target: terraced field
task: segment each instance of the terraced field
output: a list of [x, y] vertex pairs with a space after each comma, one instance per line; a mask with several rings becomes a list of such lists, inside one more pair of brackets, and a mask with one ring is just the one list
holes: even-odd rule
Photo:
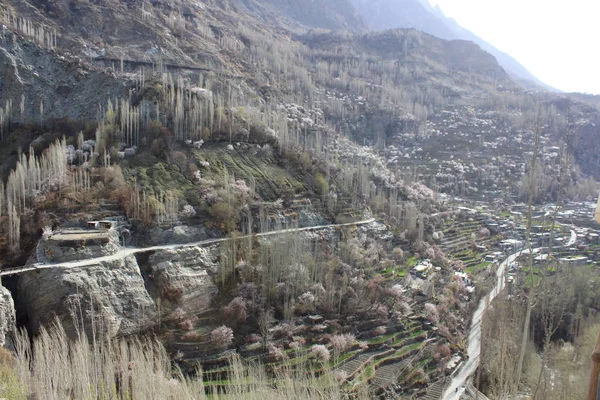
[[[479, 250], [473, 249], [472, 243], [474, 242], [480, 246], [484, 246], [489, 249], [499, 238], [493, 236], [481, 237], [477, 235], [480, 230], [486, 226], [484, 214], [478, 213], [471, 216], [468, 220], [452, 221], [443, 228], [444, 238], [441, 243], [440, 248], [449, 258], [463, 262], [467, 271], [471, 273], [487, 268], [489, 263], [482, 262], [481, 258], [485, 256], [485, 252]], [[475, 234], [475, 240], [472, 239]]]
[[[260, 349], [256, 355], [245, 354], [244, 359], [249, 362], [260, 362], [264, 364], [268, 372], [283, 368], [299, 369], [307, 373], [321, 374], [324, 370], [331, 370], [346, 378], [345, 388], [349, 391], [353, 391], [358, 385], [368, 383], [374, 391], [381, 393], [391, 385], [397, 385], [403, 381], [402, 377], [409, 372], [414, 365], [426, 365], [430, 360], [424, 358], [422, 351], [432, 339], [428, 339], [428, 334], [418, 322], [408, 322], [401, 331], [389, 333], [373, 337], [367, 340], [368, 348], [363, 349], [357, 345], [327, 363], [323, 363], [314, 359], [311, 354], [309, 345], [297, 351], [285, 350], [286, 361], [269, 361]], [[203, 365], [203, 379], [207, 386], [227, 387], [229, 370], [227, 359], [229, 352], [208, 357], [205, 356], [203, 360], [189, 360], [188, 367], [196, 361]], [[184, 345], [186, 353], [193, 354], [201, 350], [201, 345], [196, 343]], [[369, 331], [365, 331], [362, 335], [367, 335]]]
[[437, 381], [431, 385], [427, 388], [426, 393], [422, 398], [424, 400], [439, 400], [442, 396], [447, 386], [450, 381], [447, 377]]
[[[245, 361], [262, 363], [268, 372], [288, 368], [319, 375], [326, 371], [332, 371], [345, 381], [344, 388], [349, 391], [353, 391], [363, 384], [368, 384], [375, 393], [380, 394], [399, 391], [408, 395], [417, 381], [410, 381], [415, 372], [425, 373], [425, 379], [436, 379], [435, 362], [425, 355], [430, 353], [424, 350], [436, 340], [426, 326], [420, 320], [416, 314], [400, 323], [387, 325], [385, 334], [373, 336], [372, 331], [381, 323], [375, 320], [362, 319], [354, 323], [354, 333], [358, 341], [367, 342], [367, 347], [356, 344], [345, 352], [325, 363], [315, 359], [311, 352], [312, 341], [308, 337], [308, 343], [300, 350], [283, 349], [284, 357], [277, 360], [268, 357], [260, 343], [243, 349], [240, 353]], [[473, 237], [485, 226], [485, 214], [475, 213], [468, 217], [461, 219], [447, 219], [441, 229], [445, 234], [440, 246], [451, 259], [463, 261], [468, 268], [484, 268], [488, 266], [480, 262], [485, 252], [478, 252], [472, 248]], [[180, 343], [177, 339], [177, 345], [183, 352], [191, 367], [194, 361], [202, 365], [203, 378], [208, 386], [215, 385], [225, 389], [229, 381], [228, 353], [211, 355], [204, 352], [202, 343]], [[402, 283], [406, 274], [418, 260], [414, 261], [409, 259], [402, 265], [395, 266], [382, 273], [388, 282]], [[476, 239], [477, 244], [491, 245], [496, 238], [485, 237]], [[428, 391], [427, 398], [435, 398], [435, 391], [440, 384], [434, 384]], [[281, 347], [287, 346], [285, 341], [274, 343]]]

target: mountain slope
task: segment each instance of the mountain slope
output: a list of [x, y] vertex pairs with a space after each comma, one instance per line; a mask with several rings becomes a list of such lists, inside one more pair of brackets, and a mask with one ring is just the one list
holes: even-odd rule
[[370, 28], [376, 31], [397, 28], [414, 28], [447, 40], [454, 40], [458, 39], [471, 41], [477, 44], [483, 49], [493, 55], [507, 72], [527, 86], [541, 86], [547, 89], [551, 89], [532, 74], [516, 60], [512, 57], [496, 48], [470, 31], [462, 27], [454, 20], [445, 16], [439, 7], [431, 7], [426, 1], [418, 0], [352, 0], [353, 4]]
[[[170, 1], [138, 2], [103, 0], [95, 5], [83, 0], [58, 0], [26, 4], [17, 0], [0, 0], [0, 18], [6, 25], [27, 37], [33, 37], [18, 26], [14, 15], [25, 16], [34, 23], [57, 31], [57, 38], [51, 53], [65, 51], [73, 56], [74, 62], [66, 65], [86, 64], [93, 70], [111, 74], [121, 81], [98, 87], [98, 99], [65, 102], [68, 109], [55, 106], [55, 93], [49, 89], [39, 94], [40, 85], [21, 88], [15, 85], [0, 91], [0, 105], [13, 104], [3, 121], [39, 123], [44, 118], [72, 117], [88, 119], [92, 112], [106, 106], [106, 97], [121, 97], [117, 90], [131, 92], [132, 104], [143, 110], [146, 119], [156, 119], [160, 111], [162, 121], [171, 128], [180, 140], [189, 133], [163, 112], [172, 111], [174, 100], [165, 96], [165, 88], [180, 87], [199, 94], [198, 102], [204, 107], [200, 129], [192, 115], [184, 114], [195, 127], [190, 134], [195, 140], [205, 126], [218, 137], [230, 135], [241, 121], [267, 121], [273, 131], [296, 141], [313, 134], [316, 143], [339, 131], [360, 143], [374, 146], [376, 150], [383, 150], [401, 135], [427, 136], [431, 119], [439, 119], [438, 132], [473, 139], [478, 147], [498, 132], [496, 123], [508, 126], [507, 138], [532, 128], [540, 95], [528, 93], [507, 74], [494, 57], [470, 41], [458, 40], [447, 41], [413, 29], [400, 29], [363, 34], [346, 32], [308, 31], [308, 26], [291, 17], [294, 9], [270, 0], [184, 1], [174, 4]], [[330, 12], [346, 24], [350, 19], [334, 12], [344, 4], [343, 0], [315, 2], [306, 0], [299, 3], [303, 10], [315, 10], [318, 4], [327, 5], [322, 14]], [[15, 53], [18, 70], [33, 76], [44, 76], [45, 71], [32, 69], [34, 64]], [[411, 152], [422, 147], [413, 140], [399, 138], [403, 159], [413, 161]], [[442, 115], [441, 111], [457, 113], [456, 119], [468, 118], [469, 130], [459, 130]], [[484, 129], [472, 115], [497, 114], [493, 129]], [[418, 2], [405, 0], [422, 11], [423, 26], [432, 21], [430, 12]], [[594, 148], [583, 148], [582, 160], [595, 160]], [[239, 122], [232, 128], [222, 123], [223, 115]], [[79, 90], [86, 86], [73, 83], [70, 87], [79, 99]], [[169, 102], [160, 107], [150, 106], [158, 97]], [[11, 56], [0, 63], [12, 72]], [[456, 155], [432, 153], [432, 160]], [[23, 95], [25, 99], [24, 113], [18, 111]], [[525, 149], [519, 144], [515, 150], [520, 155]], [[40, 97], [44, 105], [43, 113], [34, 111], [40, 109]], [[81, 95], [96, 93], [91, 88]], [[274, 26], [271, 21], [275, 19], [282, 24]], [[588, 175], [592, 168], [581, 168]], [[487, 154], [480, 162], [487, 163]], [[10, 74], [2, 82], [9, 82]]]
[[264, 22], [273, 26], [277, 26], [297, 32], [309, 29], [318, 28], [333, 30], [345, 30], [353, 32], [366, 32], [368, 28], [352, 6], [349, 0], [316, 0], [309, 2], [301, 2], [294, 0], [242, 0], [241, 2], [247, 9], [251, 13]]

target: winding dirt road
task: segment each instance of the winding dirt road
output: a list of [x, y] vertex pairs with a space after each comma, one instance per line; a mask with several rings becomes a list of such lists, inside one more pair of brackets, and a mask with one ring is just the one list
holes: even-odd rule
[[[84, 267], [98, 264], [104, 262], [109, 262], [121, 259], [136, 254], [150, 251], [171, 250], [189, 247], [199, 247], [224, 242], [232, 238], [224, 238], [210, 239], [191, 243], [162, 245], [140, 248], [124, 248], [114, 254], [106, 256], [89, 259], [59, 263], [37, 263], [20, 267], [8, 269], [0, 271], [0, 277], [44, 269], [59, 268], [71, 268]], [[366, 225], [375, 221], [375, 217], [361, 221], [348, 223], [323, 225], [310, 227], [286, 229], [237, 237], [236, 239], [241, 239], [251, 237], [266, 237], [289, 233], [320, 230], [348, 226]]]
[[[462, 366], [457, 374], [453, 377], [451, 382], [442, 396], [442, 400], [458, 400], [465, 391], [466, 383], [478, 368], [480, 360], [482, 333], [482, 319], [488, 307], [500, 292], [501, 293], [505, 286], [505, 276], [507, 268], [516, 258], [522, 254], [528, 254], [530, 250], [526, 249], [510, 255], [500, 264], [496, 272], [497, 283], [490, 293], [481, 300], [473, 316], [468, 339], [467, 351], [468, 359]], [[577, 233], [571, 228], [569, 240], [561, 247], [568, 247], [574, 245], [577, 239]], [[539, 251], [539, 248], [532, 251]]]

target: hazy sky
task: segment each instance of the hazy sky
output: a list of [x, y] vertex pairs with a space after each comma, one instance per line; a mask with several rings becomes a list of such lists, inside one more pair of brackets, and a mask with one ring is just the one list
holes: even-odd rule
[[547, 84], [563, 91], [573, 91], [600, 94], [600, 45], [597, 41], [600, 37], [600, 0], [429, 0], [433, 4], [438, 4], [447, 16], [452, 17], [461, 25], [516, 59], [538, 78]]

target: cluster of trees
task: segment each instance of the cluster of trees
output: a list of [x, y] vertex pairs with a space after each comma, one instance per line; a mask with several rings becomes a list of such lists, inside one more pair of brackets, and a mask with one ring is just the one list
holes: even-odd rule
[[485, 317], [483, 325], [482, 368], [480, 379], [481, 390], [491, 397], [501, 398], [525, 389], [531, 392], [534, 399], [579, 399], [585, 397], [590, 368], [590, 357], [597, 338], [598, 327], [594, 309], [598, 302], [598, 289], [595, 284], [590, 285], [588, 273], [573, 269], [565, 273], [560, 273], [553, 277], [544, 278], [536, 290], [536, 298], [531, 317], [532, 323], [531, 339], [524, 350], [523, 365], [523, 375], [519, 377], [516, 370], [521, 352], [520, 344], [523, 326], [526, 315], [526, 305], [520, 296], [503, 296], [496, 300], [492, 308]]
[[169, 190], [165, 191], [149, 192], [141, 190], [136, 184], [132, 187], [128, 187], [120, 193], [120, 201], [123, 208], [128, 217], [140, 222], [147, 226], [149, 226], [155, 223], [159, 225], [172, 224], [179, 220], [179, 196], [177, 192]]
[[44, 48], [52, 49], [56, 48], [58, 33], [56, 29], [45, 25], [39, 24], [26, 17], [20, 16], [15, 13], [9, 8], [2, 6], [0, 9], [0, 21], [10, 27], [20, 32], [31, 39]]
[[[52, 144], [41, 156], [37, 157], [31, 147], [28, 156], [23, 153], [15, 168], [9, 176], [6, 187], [0, 182], [0, 199], [3, 199], [4, 206], [7, 212], [9, 223], [9, 243], [12, 251], [18, 252], [20, 241], [20, 217], [25, 213], [32, 210], [39, 197], [51, 191], [59, 191], [69, 182], [67, 156], [65, 139]], [[0, 206], [0, 211], [4, 207]]]

